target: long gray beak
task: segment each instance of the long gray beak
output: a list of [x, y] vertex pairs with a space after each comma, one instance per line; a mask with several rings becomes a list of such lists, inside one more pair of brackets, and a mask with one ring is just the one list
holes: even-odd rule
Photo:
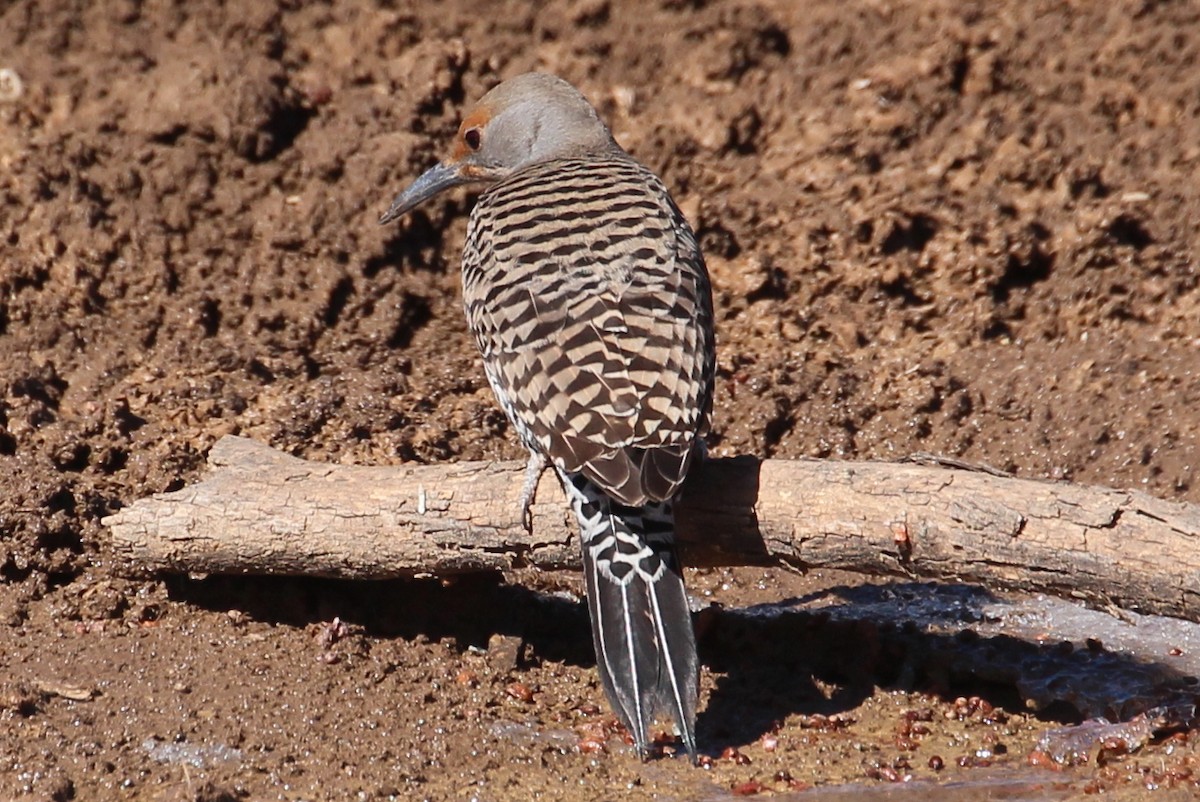
[[459, 174], [458, 166], [442, 162], [429, 169], [415, 180], [411, 185], [397, 196], [389, 208], [380, 218], [380, 224], [386, 224], [396, 219], [425, 201], [450, 188], [466, 183], [471, 180]]

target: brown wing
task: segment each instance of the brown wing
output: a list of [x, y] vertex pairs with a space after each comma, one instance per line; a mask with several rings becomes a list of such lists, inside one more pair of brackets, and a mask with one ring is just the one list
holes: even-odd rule
[[468, 319], [482, 351], [490, 383], [526, 445], [548, 455], [562, 471], [584, 473], [618, 501], [633, 506], [673, 497], [685, 477], [698, 440], [708, 429], [711, 412], [714, 359], [711, 289], [695, 238], [659, 180], [631, 160], [619, 158], [551, 162], [525, 171], [486, 192], [476, 207], [463, 261], [464, 293]]

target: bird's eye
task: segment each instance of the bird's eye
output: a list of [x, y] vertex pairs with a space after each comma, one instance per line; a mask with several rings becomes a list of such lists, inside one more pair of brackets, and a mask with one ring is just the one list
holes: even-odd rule
[[465, 143], [471, 150], [476, 151], [481, 147], [481, 132], [479, 128], [468, 128], [463, 134], [463, 139]]

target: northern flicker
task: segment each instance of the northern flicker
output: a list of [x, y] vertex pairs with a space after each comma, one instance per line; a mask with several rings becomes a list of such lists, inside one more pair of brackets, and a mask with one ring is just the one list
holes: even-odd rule
[[567, 82], [550, 75], [531, 73], [512, 78], [489, 91], [463, 120], [449, 157], [423, 174], [396, 198], [381, 220], [385, 224], [448, 188], [469, 183], [487, 184], [472, 211], [462, 259], [463, 292], [467, 321], [481, 352], [488, 381], [530, 457], [522, 500], [522, 520], [530, 527], [529, 509], [538, 477], [548, 465], [557, 473], [579, 522], [589, 609], [599, 672], [608, 699], [646, 759], [651, 743], [650, 728], [658, 711], [670, 714], [694, 763], [697, 754], [694, 727], [698, 693], [698, 661], [689, 607], [675, 550], [672, 505], [691, 466], [703, 457], [703, 438], [710, 426], [715, 356], [710, 282], [696, 237], [660, 179], [624, 151], [583, 95]]

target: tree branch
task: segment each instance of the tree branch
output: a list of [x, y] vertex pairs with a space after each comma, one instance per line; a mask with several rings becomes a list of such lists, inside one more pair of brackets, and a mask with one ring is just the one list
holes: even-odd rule
[[[712, 459], [695, 470], [676, 509], [682, 562], [691, 566], [777, 564], [978, 583], [992, 588], [1050, 593], [1196, 620], [1200, 619], [1200, 506], [1159, 500], [1141, 493], [999, 477], [971, 471], [888, 463], [738, 459]], [[579, 565], [579, 547], [565, 499], [551, 471], [542, 476], [530, 535], [521, 525], [518, 502], [524, 467], [516, 463], [474, 462], [427, 466], [367, 467], [320, 464], [294, 458], [247, 439], [226, 436], [210, 452], [211, 475], [193, 486], [141, 500], [103, 521], [112, 530], [112, 549], [128, 570], [198, 573], [280, 574], [369, 579], [453, 574], [524, 567], [563, 568]]]

